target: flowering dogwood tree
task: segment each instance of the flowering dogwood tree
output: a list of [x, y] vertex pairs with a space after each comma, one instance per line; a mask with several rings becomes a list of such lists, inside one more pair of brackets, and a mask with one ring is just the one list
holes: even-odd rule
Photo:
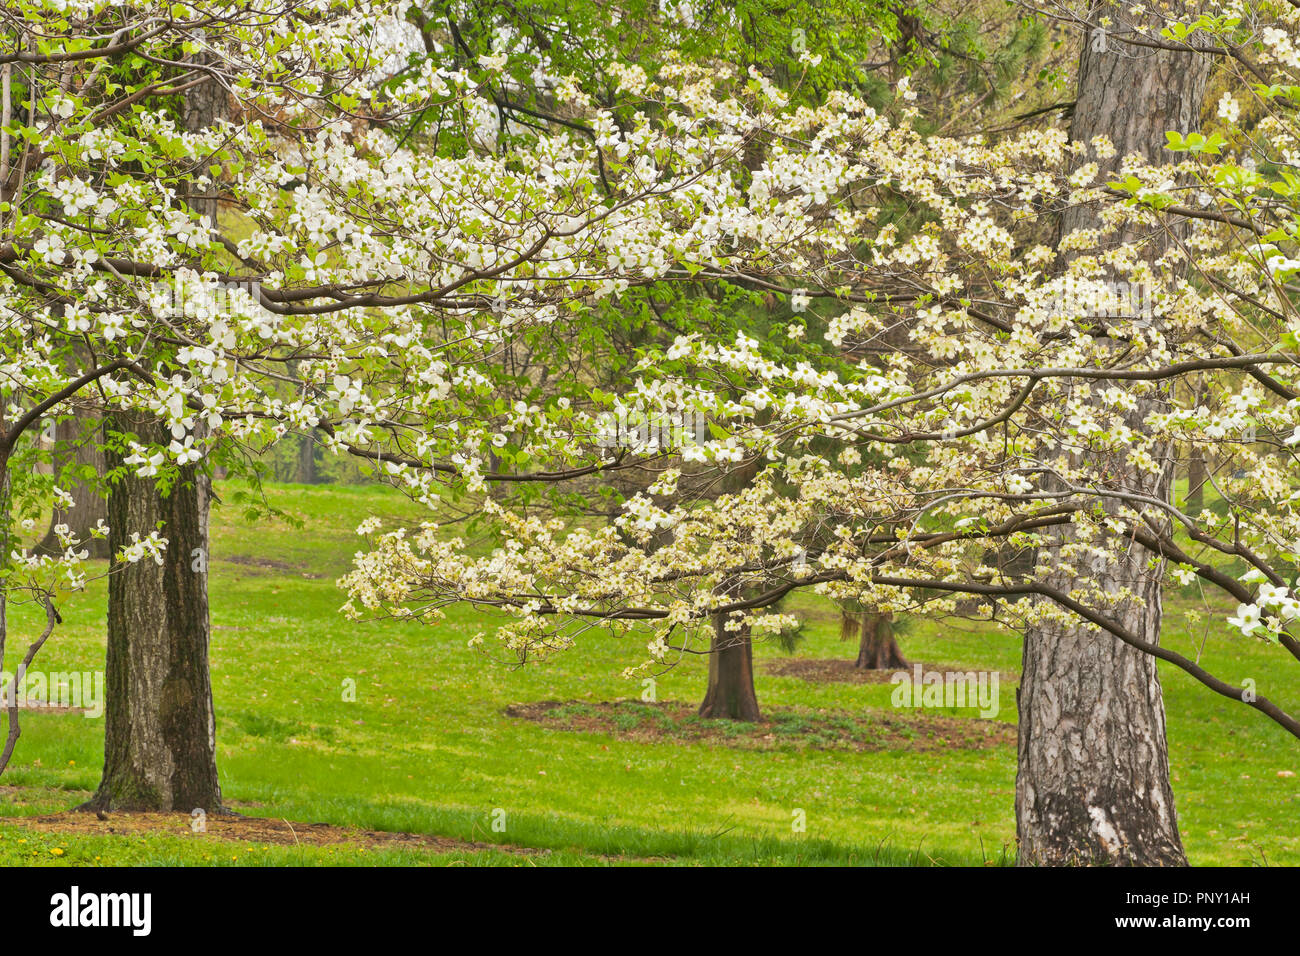
[[[85, 584], [85, 544], [64, 527], [60, 554], [33, 554], [22, 547], [25, 526], [55, 491], [33, 465], [47, 453], [34, 436], [40, 422], [80, 407], [105, 418], [114, 482], [171, 489], [192, 484], [213, 454], [264, 447], [292, 429], [318, 428], [328, 449], [365, 457], [421, 499], [434, 503], [443, 484], [478, 489], [486, 482], [549, 482], [621, 467], [578, 457], [558, 402], [547, 408], [558, 419], [513, 448], [507, 436], [539, 409], [501, 402], [502, 354], [514, 340], [572, 319], [631, 286], [751, 260], [764, 269], [787, 248], [842, 242], [838, 226], [776, 201], [750, 208], [734, 174], [746, 143], [769, 118], [760, 104], [779, 95], [762, 82], [741, 101], [720, 97], [682, 66], [677, 107], [664, 117], [636, 116], [621, 126], [570, 80], [556, 90], [566, 108], [590, 115], [590, 132], [564, 129], [502, 154], [484, 94], [505, 61], [487, 54], [465, 71], [410, 58], [404, 3], [320, 2], [268, 10], [243, 2], [119, 6], [108, 2], [33, 2], [6, 9], [0, 22], [5, 127], [0, 145], [1, 392], [5, 596], [34, 595], [56, 621], [56, 588]], [[163, 560], [171, 543], [153, 526], [96, 530], [114, 536], [116, 565]], [[185, 122], [185, 107], [199, 92], [223, 106], [201, 125]], [[414, 116], [423, 117], [422, 139], [450, 145], [423, 151], [405, 140]], [[186, 673], [206, 674], [206, 661], [195, 659]], [[716, 227], [719, 213], [730, 220], [725, 238]], [[646, 81], [629, 67], [622, 82]], [[493, 454], [506, 471], [483, 467]]]
[[[61, 555], [25, 552], [23, 525], [57, 492], [38, 472], [40, 423], [81, 406], [105, 418], [116, 481], [176, 488], [216, 456], [263, 448], [292, 430], [317, 429], [330, 451], [363, 457], [432, 511], [422, 528], [382, 530], [345, 580], [349, 611], [434, 621], [451, 601], [504, 609], [516, 618], [496, 635], [510, 655], [527, 660], [573, 646], [594, 626], [640, 633], [648, 649], [640, 668], [660, 667], [729, 633], [776, 633], [796, 623], [777, 604], [797, 589], [880, 609], [973, 613], [1027, 634], [1022, 752], [1057, 698], [1037, 664], [1067, 646], [1071, 668], [1092, 655], [1100, 687], [1130, 688], [1145, 727], [1141, 801], [1171, 825], [1156, 658], [1300, 735], [1300, 723], [1267, 695], [1233, 686], [1159, 642], [1161, 586], [1198, 581], [1239, 605], [1222, 623], [1298, 657], [1294, 442], [1300, 431], [1294, 279], [1297, 254], [1294, 9], [1179, 8], [1168, 22], [1141, 11], [1088, 21], [1073, 139], [1057, 127], [961, 139], [929, 134], [906, 80], [886, 111], [843, 89], [801, 101], [762, 73], [667, 56], [656, 68], [612, 60], [601, 74], [640, 105], [632, 112], [605, 107], [577, 78], [545, 75], [548, 113], [530, 128], [500, 102], [521, 75], [498, 47], [450, 67], [429, 56], [420, 13], [405, 2], [307, 2], [267, 10], [242, 1], [121, 6], [103, 0], [21, 0], [0, 13], [0, 271], [0, 469], [3, 594], [37, 601], [47, 621], [27, 660], [57, 625], [56, 591], [85, 584], [83, 543], [64, 528]], [[779, 348], [744, 329], [703, 325], [637, 357], [628, 391], [613, 396], [583, 366], [583, 325], [606, 320], [637, 288], [697, 283], [786, 298], [794, 317]], [[448, 493], [479, 495], [492, 483], [572, 491], [631, 468], [655, 473], [607, 525], [483, 497], [503, 546], [480, 558], [437, 526]], [[1187, 62], [1213, 63], [1226, 88], [1207, 130], [1196, 128], [1204, 66], [1180, 78], [1165, 151], [1146, 129], [1111, 137], [1097, 120], [1117, 90], [1164, 88]], [[1103, 805], [1033, 818], [1044, 773], [1022, 758], [1022, 836], [1056, 825], [1066, 836], [1047, 850], [1123, 859], [1135, 849]], [[701, 441], [665, 428], [638, 445], [608, 441], [610, 419], [671, 420], [686, 410], [709, 426]], [[1178, 462], [1213, 462], [1214, 507], [1189, 512], [1171, 493]], [[174, 542], [147, 526], [111, 528], [118, 564], [158, 560]], [[556, 343], [570, 350], [573, 374], [557, 384], [511, 368], [510, 356]], [[201, 94], [224, 106], [198, 127], [184, 121], [184, 102]], [[746, 466], [745, 487], [718, 494], [698, 477]], [[1148, 858], [1178, 862], [1175, 831]], [[1032, 567], [1003, 563], [1004, 553], [1035, 550]]]
[[[1150, 732], [1163, 761], [1164, 729], [1152, 658], [1168, 662], [1220, 695], [1252, 707], [1297, 737], [1300, 723], [1267, 694], [1229, 683], [1159, 642], [1161, 585], [1196, 583], [1238, 606], [1235, 615], [1211, 606], [1223, 629], [1270, 641], [1298, 660], [1296, 563], [1300, 550], [1294, 445], [1300, 430], [1294, 276], [1298, 273], [1296, 189], [1296, 10], [1203, 4], [1169, 20], [1140, 13], [1086, 21], [1093, 76], [1111, 70], [1110, 96], [1129, 95], [1120, 80], [1168, 85], [1170, 73], [1134, 72], [1097, 58], [1151, 56], [1160, 71], [1214, 69], [1227, 88], [1207, 129], [1200, 131], [1193, 79], [1162, 149], [1119, 149], [1102, 132], [1072, 142], [1062, 129], [1038, 129], [999, 139], [923, 136], [905, 83], [892, 117], [835, 93], [819, 107], [783, 108], [779, 94], [763, 89], [771, 141], [764, 160], [702, 208], [691, 227], [711, 237], [719, 262], [660, 274], [711, 277], [785, 294], [806, 317], [789, 334], [821, 333], [825, 354], [782, 363], [749, 336], [684, 335], [639, 365], [640, 385], [619, 403], [667, 416], [685, 406], [706, 415], [715, 434], [703, 443], [667, 449], [658, 481], [626, 503], [612, 528], [485, 505], [507, 529], [503, 548], [478, 558], [431, 522], [416, 530], [363, 527], [375, 540], [345, 581], [353, 614], [379, 610], [434, 621], [449, 602], [505, 609], [516, 619], [496, 633], [508, 653], [525, 660], [574, 646], [595, 626], [644, 634], [646, 668], [668, 665], [716, 628], [776, 631], [794, 623], [772, 607], [795, 589], [884, 608], [956, 613], [973, 596], [980, 616], [1096, 657], [1121, 646], [1136, 656], [1113, 659], [1116, 671], [1147, 659], [1134, 693], [1149, 696]], [[527, 405], [494, 440], [531, 458], [601, 469], [617, 463], [597, 442], [602, 409]], [[1084, 814], [1080, 825], [1058, 813], [1067, 840], [1044, 855], [1179, 862], [1177, 836], [1147, 851]], [[731, 104], [726, 76], [626, 77], [660, 99], [662, 116], [691, 103]], [[744, 460], [759, 464], [749, 488], [712, 499], [678, 493], [686, 466]], [[1213, 462], [1214, 507], [1188, 513], [1172, 495], [1175, 467], [1192, 458]], [[855, 369], [842, 368], [843, 343], [895, 342]], [[924, 214], [921, 225], [904, 230], [886, 211], [900, 199]], [[989, 558], [1003, 549], [1037, 551], [1034, 566], [1011, 568]], [[778, 247], [754, 217], [778, 210], [785, 218]], [[1065, 211], [1057, 237], [1035, 224]], [[1140, 795], [1149, 809], [1164, 800], [1161, 792]], [[730, 256], [747, 242], [763, 255]], [[1051, 703], [1026, 685], [1035, 708]], [[745, 125], [739, 105], [727, 121]]]

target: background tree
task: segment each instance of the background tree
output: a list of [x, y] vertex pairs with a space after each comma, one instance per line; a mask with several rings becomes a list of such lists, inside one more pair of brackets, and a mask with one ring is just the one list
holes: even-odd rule
[[[773, 6], [762, 0], [735, 8], [672, 9], [650, 4], [623, 4], [614, 18], [606, 5], [502, 4], [424, 4], [412, 13], [425, 53], [441, 65], [464, 67], [487, 55], [509, 54], [500, 81], [488, 88], [498, 118], [495, 147], [501, 153], [555, 126], [592, 133], [579, 117], [557, 105], [553, 77], [574, 74], [621, 123], [638, 108], [656, 112], [662, 107], [622, 81], [611, 59], [652, 71], [666, 63], [682, 61], [717, 70], [753, 69], [800, 103], [816, 104], [831, 90], [850, 91], [880, 105], [888, 101], [892, 83], [909, 70], [917, 70], [917, 87], [953, 117], [972, 105], [994, 114], [1018, 97], [1020, 110], [1042, 93], [1013, 90], [1014, 67], [1042, 58], [1047, 30], [1031, 17], [1000, 18], [992, 29], [963, 10], [919, 9], [870, 2]], [[659, 282], [625, 291], [617, 306], [590, 313], [577, 337], [553, 326], [546, 339], [512, 343], [510, 355], [521, 397], [558, 386], [577, 407], [590, 407], [590, 388], [615, 398], [635, 384], [632, 361], [650, 349], [665, 348], [673, 336], [700, 329], [723, 339], [745, 331], [773, 358], [789, 360], [809, 346], [785, 332], [790, 323], [804, 320], [788, 306], [793, 289], [780, 282], [754, 282], [733, 274]], [[722, 661], [711, 664], [701, 715], [717, 717], [757, 713], [749, 630], [743, 627], [710, 639]], [[684, 467], [680, 457], [665, 449], [601, 482], [607, 473], [565, 490], [557, 502], [562, 513], [585, 512], [612, 520], [628, 497], [643, 493], [666, 468]], [[685, 463], [680, 492], [703, 497], [738, 491], [754, 477], [758, 461]], [[893, 638], [872, 627], [861, 634], [860, 660], [901, 660]], [[751, 172], [761, 165], [768, 143], [756, 136], [745, 145], [744, 163]], [[520, 485], [511, 499], [521, 507], [541, 507], [537, 485]], [[873, 347], [906, 348], [906, 326]], [[645, 410], [614, 408], [614, 416], [647, 418]], [[412, 142], [428, 141], [418, 116], [412, 130]], [[661, 419], [697, 412], [685, 406], [669, 410]], [[870, 347], [844, 357], [851, 365], [873, 351]], [[567, 361], [572, 374], [556, 377], [550, 372]], [[722, 706], [717, 702], [737, 700], [744, 706]]]
[[[642, 120], [616, 135], [662, 144], [665, 165], [647, 180], [641, 163], [594, 152], [586, 136], [538, 142], [544, 159], [526, 164], [494, 157], [479, 147], [465, 110], [447, 109], [451, 156], [413, 154], [392, 137], [393, 116], [425, 112], [431, 100], [480, 106], [478, 79], [461, 77], [457, 88], [430, 70], [400, 88], [388, 86], [379, 64], [394, 48], [339, 44], [369, 23], [369, 12], [344, 3], [336, 15], [298, 24], [296, 35], [273, 35], [263, 12], [219, 5], [157, 30], [148, 10], [93, 10], [62, 30], [63, 49], [31, 57], [7, 50], [38, 105], [24, 117], [25, 169], [50, 156], [40, 176], [19, 177], [6, 210], [15, 238], [0, 249], [7, 276], [3, 334], [13, 350], [5, 398], [27, 424], [94, 387], [97, 406], [116, 426], [105, 439], [114, 455], [112, 513], [133, 525], [114, 527], [114, 608], [110, 615], [110, 711], [105, 775], [96, 806], [168, 805], [213, 783], [203, 581], [207, 456], [227, 442], [251, 448], [303, 427], [318, 429], [328, 447], [374, 463], [392, 480], [408, 480], [415, 463], [428, 501], [436, 478], [456, 494], [495, 482], [558, 481], [594, 470], [565, 468], [570, 438], [558, 432], [527, 450], [496, 445], [521, 411], [500, 397], [513, 387], [498, 360], [512, 335], [553, 322], [560, 309], [585, 311], [621, 287], [652, 282], [671, 262], [697, 269], [717, 258], [710, 235], [684, 236], [676, 228], [699, 208], [695, 189], [735, 194], [724, 167], [737, 155], [737, 144], [713, 121], [690, 133]], [[214, 222], [210, 205], [218, 188], [249, 235], [237, 243]], [[235, 99], [228, 124], [192, 102], [205, 84]], [[70, 536], [57, 562], [17, 555], [24, 568], [75, 567], [83, 558]], [[45, 15], [33, 7], [4, 25], [24, 41]], [[431, 186], [450, 179], [457, 191], [431, 204]], [[83, 375], [73, 359], [79, 349], [99, 364]], [[508, 473], [482, 471], [496, 447]], [[40, 499], [42, 486], [25, 483], [22, 508]], [[222, 286], [233, 282], [251, 288], [222, 302]], [[190, 103], [191, 122], [177, 122], [177, 100]], [[502, 220], [503, 202], [518, 212]]]
[[106, 536], [96, 536], [93, 532], [108, 515], [104, 481], [107, 469], [102, 449], [102, 440], [84, 434], [88, 429], [93, 431], [100, 427], [95, 410], [89, 408], [89, 416], [73, 415], [56, 422], [52, 420], [54, 444], [54, 471], [59, 476], [56, 480], [73, 498], [73, 506], [66, 508], [57, 506], [53, 508], [47, 533], [35, 547], [36, 554], [62, 555], [63, 547], [54, 528], [65, 524], [75, 537], [82, 541], [91, 559], [103, 559], [109, 557], [109, 546]]
[[892, 612], [882, 612], [864, 609], [856, 611], [844, 610], [841, 617], [841, 640], [857, 639], [858, 651], [854, 664], [855, 668], [865, 670], [895, 669], [910, 667], [908, 661], [904, 658], [896, 640], [893, 616]]
[[[668, 471], [615, 519], [624, 534], [501, 513], [509, 545], [486, 560], [463, 554], [457, 542], [383, 534], [348, 578], [354, 609], [388, 608], [404, 616], [430, 616], [444, 604], [463, 600], [510, 611], [517, 619], [498, 634], [522, 658], [567, 647], [566, 629], [602, 625], [650, 632], [650, 666], [682, 650], [687, 633], [717, 619], [769, 632], [787, 624], [770, 609], [793, 590], [805, 588], [834, 599], [955, 610], [955, 595], [976, 595], [983, 615], [1045, 636], [1076, 635], [1081, 654], [1059, 678], [1077, 679], [1098, 655], [1097, 681], [1121, 680], [1119, 707], [1147, 715], [1137, 733], [1112, 736], [1129, 761], [1116, 775], [1144, 788], [1121, 836], [1076, 815], [1049, 820], [1055, 849], [1036, 854], [1027, 820], [1024, 861], [1179, 862], [1170, 801], [1162, 810], [1163, 734], [1153, 660], [1167, 661], [1220, 695], [1247, 704], [1299, 736], [1300, 723], [1267, 698], [1251, 697], [1159, 643], [1151, 583], [1166, 573], [1208, 583], [1243, 603], [1231, 626], [1272, 636], [1293, 656], [1298, 648], [1285, 625], [1297, 612], [1290, 586], [1296, 529], [1289, 502], [1295, 478], [1247, 445], [1234, 450], [1254, 467], [1254, 485], [1236, 484], [1231, 516], [1197, 520], [1175, 509], [1167, 492], [1173, 446], [1213, 447], [1214, 435], [1265, 420], [1276, 440], [1294, 433], [1290, 294], [1269, 277], [1299, 273], [1287, 209], [1252, 198], [1263, 184], [1222, 153], [1228, 135], [1201, 136], [1190, 92], [1159, 134], [1169, 149], [1118, 153], [1106, 138], [1071, 144], [1062, 133], [1030, 131], [993, 143], [917, 134], [904, 86], [895, 127], [836, 117], [841, 138], [800, 126], [816, 147], [801, 163], [845, 161], [843, 178], [821, 193], [827, 206], [877, 210], [871, 200], [895, 192], [931, 214], [932, 221], [852, 223], [861, 246], [826, 268], [825, 247], [800, 245], [807, 298], [825, 303], [832, 346], [907, 321], [917, 350], [850, 374], [833, 363], [776, 362], [754, 339], [683, 335], [637, 364], [644, 381], [630, 398], [661, 409], [664, 394], [686, 394], [724, 428], [698, 454], [726, 460], [758, 453], [764, 460], [750, 487], [710, 499], [674, 497], [681, 475]], [[1209, 46], [1254, 73], [1236, 89], [1273, 76], [1240, 49], [1236, 28], [1196, 24], [1124, 34], [1135, 45], [1182, 55], [1203, 55], [1183, 38], [1198, 30], [1226, 30], [1233, 42]], [[1051, 247], [1017, 223], [1071, 208], [1103, 228], [1067, 229]], [[1205, 377], [1225, 402], [1221, 418], [1188, 404], [1186, 383]], [[1270, 157], [1290, 150], [1293, 137], [1280, 122], [1256, 148]], [[1285, 42], [1266, 30], [1258, 52], [1286, 72]], [[1051, 559], [1009, 568], [986, 557], [1036, 549]], [[1120, 282], [1151, 285], [1152, 310], [1126, 302]], [[812, 449], [821, 440], [840, 443], [834, 457]], [[825, 529], [814, 552], [803, 547], [816, 529]], [[1090, 702], [1078, 699], [1067, 710], [1087, 714]], [[1199, 186], [1199, 206], [1180, 201]], [[1029, 688], [1034, 707], [1051, 697]], [[1243, 584], [1235, 560], [1252, 568]]]

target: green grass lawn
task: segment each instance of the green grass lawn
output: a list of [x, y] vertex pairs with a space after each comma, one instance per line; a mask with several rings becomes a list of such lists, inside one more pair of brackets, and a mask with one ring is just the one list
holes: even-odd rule
[[[467, 647], [468, 639], [493, 621], [471, 609], [454, 609], [440, 627], [384, 622], [353, 625], [336, 612], [344, 598], [334, 585], [360, 543], [353, 530], [369, 514], [416, 519], [421, 512], [394, 492], [355, 486], [272, 486], [271, 502], [306, 522], [302, 530], [280, 521], [246, 522], [235, 506], [214, 512], [211, 576], [212, 662], [222, 789], [228, 802], [245, 815], [438, 835], [509, 847], [455, 851], [243, 844], [186, 835], [72, 836], [23, 828], [18, 818], [66, 810], [87, 797], [98, 781], [104, 722], [73, 714], [23, 713], [24, 734], [0, 786], [0, 863], [86, 864], [577, 863], [1001, 863], [1011, 859], [1015, 744], [972, 749], [851, 749], [792, 734], [762, 746], [738, 746], [718, 735], [694, 739], [566, 729], [506, 715], [509, 705], [552, 700], [596, 703], [641, 696], [641, 683], [621, 678], [621, 669], [642, 659], [644, 643], [591, 634], [582, 645], [542, 665], [512, 670]], [[1174, 668], [1163, 668], [1172, 768], [1184, 841], [1193, 864], [1300, 864], [1300, 782], [1296, 742], [1260, 715], [1211, 693]], [[788, 724], [818, 725], [892, 710], [890, 684], [818, 683], [766, 673], [764, 661], [786, 655], [772, 644], [757, 648], [759, 703]], [[972, 668], [1019, 671], [1019, 639], [968, 624], [919, 619], [900, 640], [910, 659]], [[1296, 667], [1275, 647], [1236, 637], [1212, 620], [1201, 661], [1230, 682], [1253, 677], [1261, 692], [1297, 709]], [[34, 666], [48, 672], [103, 668], [103, 581], [61, 606], [65, 621]], [[838, 618], [830, 606], [802, 597], [789, 607], [809, 621], [798, 657], [850, 658], [856, 649], [838, 641]], [[694, 659], [658, 679], [659, 700], [695, 705], [703, 695], [705, 663]], [[1194, 657], [1204, 635], [1184, 622], [1190, 593], [1170, 596], [1165, 643]], [[24, 648], [38, 621], [22, 607], [13, 614], [11, 647]], [[1003, 684], [999, 720], [1015, 721], [1014, 689]], [[520, 846], [552, 851], [525, 855], [504, 850]], [[345, 700], [346, 681], [355, 681], [356, 701]], [[807, 829], [795, 832], [796, 811], [802, 811]]]

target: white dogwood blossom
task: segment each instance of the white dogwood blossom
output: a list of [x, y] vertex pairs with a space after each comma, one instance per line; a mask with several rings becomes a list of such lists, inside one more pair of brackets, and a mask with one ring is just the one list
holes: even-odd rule
[[[1298, 605], [1289, 584], [1300, 560], [1300, 474], [1290, 450], [1300, 426], [1300, 328], [1291, 281], [1300, 233], [1297, 183], [1283, 170], [1296, 154], [1294, 9], [1283, 9], [1278, 23], [1248, 42], [1273, 85], [1239, 74], [1209, 135], [1173, 131], [1161, 162], [1117, 155], [1109, 140], [1072, 144], [1058, 128], [958, 140], [923, 134], [906, 85], [885, 115], [836, 92], [819, 109], [760, 100], [749, 120], [737, 104], [706, 106], [726, 77], [672, 92], [744, 134], [776, 133], [732, 193], [716, 181], [687, 231], [704, 227], [718, 258], [653, 268], [653, 274], [755, 284], [781, 297], [799, 322], [780, 349], [751, 335], [691, 331], [644, 355], [616, 406], [662, 417], [681, 407], [698, 410], [711, 425], [706, 439], [677, 448], [640, 446], [645, 466], [675, 475], [669, 483], [624, 498], [612, 523], [593, 528], [587, 519], [524, 517], [487, 500], [482, 506], [500, 525], [502, 548], [483, 558], [425, 536], [429, 548], [388, 531], [345, 579], [351, 612], [388, 608], [423, 617], [456, 600], [502, 609], [515, 618], [499, 632], [505, 648], [525, 659], [572, 645], [591, 626], [651, 632], [649, 666], [706, 629], [718, 608], [753, 627], [794, 588], [885, 610], [916, 608], [989, 617], [1014, 628], [1084, 613], [1095, 628], [1135, 592], [1089, 584], [1087, 569], [1136, 544], [1157, 556], [1144, 573], [1210, 586], [1242, 606], [1220, 619], [1245, 635], [1276, 637], [1298, 658], [1300, 646], [1286, 629]], [[594, 436], [605, 405], [598, 394], [587, 411], [546, 404], [511, 422], [512, 441], [540, 471], [622, 465]], [[1215, 463], [1210, 485], [1219, 506], [1194, 514], [1115, 475], [1160, 476], [1193, 456]], [[1051, 247], [1029, 226], [1035, 218], [1076, 203], [1098, 205], [1102, 226], [1065, 234]], [[998, 555], [1035, 552], [1063, 522], [1075, 528], [1071, 543], [1028, 569], [1009, 570]], [[678, 476], [733, 473], [742, 462], [749, 469], [744, 490], [691, 494]], [[1169, 29], [1215, 42], [1234, 28], [1204, 19]], [[631, 161], [641, 146], [604, 127], [612, 158]], [[1223, 568], [1244, 561], [1266, 582], [1258, 593]], [[1247, 129], [1238, 127], [1247, 98], [1265, 117]], [[1081, 584], [1064, 594], [1046, 583], [1069, 573]], [[882, 213], [892, 202], [916, 214], [905, 222]], [[1154, 241], [1172, 223], [1176, 241]]]
[[[606, 63], [619, 103], [571, 76], [548, 79], [555, 116], [531, 125], [508, 121], [494, 94], [511, 61], [504, 49], [463, 64], [412, 52], [402, 0], [306, 0], [282, 18], [237, 0], [119, 6], [104, 0], [14, 0], [0, 52], [28, 101], [0, 205], [0, 416], [5, 428], [0, 479], [8, 478], [3, 552], [33, 575], [77, 568], [79, 541], [38, 560], [15, 545], [17, 518], [51, 493], [29, 464], [44, 460], [35, 423], [77, 408], [155, 418], [167, 428], [165, 445], [119, 435], [127, 469], [165, 484], [180, 467], [237, 449], [260, 452], [293, 430], [315, 429], [326, 452], [353, 455], [431, 510], [419, 528], [361, 527], [371, 544], [344, 580], [348, 611], [434, 621], [449, 602], [469, 602], [514, 616], [498, 635], [509, 653], [526, 660], [575, 645], [590, 627], [637, 630], [649, 664], [671, 659], [720, 613], [727, 628], [781, 631], [792, 623], [776, 603], [796, 589], [879, 608], [974, 614], [1012, 627], [1080, 615], [1099, 629], [1132, 587], [1089, 584], [1088, 568], [1136, 544], [1157, 556], [1143, 574], [1190, 573], [1243, 607], [1225, 623], [1300, 651], [1287, 629], [1300, 550], [1300, 479], [1290, 441], [1300, 430], [1297, 180], [1295, 7], [1243, 38], [1229, 18], [1170, 25], [1171, 35], [1204, 34], [1207, 49], [1249, 49], [1254, 74], [1236, 70], [1209, 135], [1173, 130], [1161, 162], [1120, 155], [1105, 137], [1075, 143], [1057, 126], [959, 138], [931, 133], [907, 79], [884, 109], [837, 88], [807, 103], [759, 72], [668, 57], [658, 69]], [[695, 287], [717, 293], [709, 319], [630, 344], [609, 331], [644, 321], [673, 328], [642, 292]], [[1213, 463], [1214, 506], [1192, 516], [1141, 484], [1195, 455]], [[493, 525], [498, 547], [486, 554], [442, 529], [443, 510], [466, 499]], [[226, 102], [222, 119], [190, 130], [175, 105], [189, 84], [214, 84]], [[1078, 205], [1101, 210], [1096, 223], [1051, 239], [1041, 224]], [[565, 492], [612, 491], [601, 520], [563, 508]], [[517, 507], [488, 493], [502, 486], [555, 490]], [[779, 320], [772, 335], [741, 321], [758, 303]], [[126, 559], [155, 558], [165, 541], [137, 538]], [[1251, 566], [1272, 590], [1255, 594], [1233, 563]], [[593, 367], [617, 354], [618, 393]], [[1082, 568], [1077, 589], [1061, 594], [1048, 580]], [[1023, 570], [1004, 557], [1038, 551], [1047, 556]], [[215, 225], [193, 198], [220, 196]], [[1052, 551], [1049, 536], [1068, 523], [1070, 544]], [[624, 474], [646, 479], [626, 493], [610, 488]], [[120, 33], [133, 61], [106, 53]]]

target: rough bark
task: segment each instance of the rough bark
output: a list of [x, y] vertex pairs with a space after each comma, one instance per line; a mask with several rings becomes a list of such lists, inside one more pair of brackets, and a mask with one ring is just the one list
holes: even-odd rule
[[[153, 481], [129, 474], [109, 487], [110, 548], [115, 555], [137, 531], [143, 538], [157, 527], [168, 542], [161, 565], [147, 559], [134, 563], [111, 562], [108, 608], [105, 727], [105, 760], [101, 784], [87, 808], [154, 810], [221, 810], [221, 798], [215, 759], [215, 721], [209, 666], [210, 627], [207, 588], [209, 548], [208, 519], [212, 484], [204, 461], [180, 469], [179, 479], [165, 496]], [[225, 91], [214, 81], [188, 88], [182, 118], [187, 131], [200, 131], [213, 125], [226, 109]], [[160, 419], [112, 416], [106, 428], [136, 435], [140, 443], [167, 445], [172, 435]], [[190, 206], [211, 225], [217, 224], [218, 189], [191, 184], [185, 195]], [[124, 465], [121, 455], [110, 450], [106, 456], [110, 470]]]
[[1188, 460], [1188, 489], [1184, 511], [1193, 516], [1198, 515], [1203, 508], [1203, 489], [1208, 480], [1208, 472], [1203, 451], [1198, 448], [1192, 451]]
[[753, 677], [752, 640], [747, 626], [737, 631], [725, 630], [725, 615], [714, 615], [706, 696], [699, 709], [700, 717], [755, 722], [761, 721]]
[[[164, 497], [150, 480], [129, 474], [114, 485], [109, 496], [110, 545], [114, 554], [130, 541], [131, 531], [145, 536], [157, 526], [168, 542], [161, 565], [147, 558], [136, 563], [110, 562], [106, 677], [105, 760], [102, 780], [88, 807], [95, 809], [167, 810], [221, 809], [221, 798], [215, 761], [215, 722], [208, 662], [210, 636], [207, 578], [209, 481], [201, 463], [181, 469], [179, 480]], [[143, 442], [167, 442], [169, 433], [161, 421], [111, 419], [110, 429], [134, 433]], [[111, 450], [107, 454], [109, 468], [122, 467], [122, 455]]]
[[[8, 464], [9, 456], [7, 449], [0, 447], [0, 555], [8, 555], [13, 547], [10, 538], [10, 484]], [[8, 587], [7, 578], [0, 578], [0, 672], [3, 672], [8, 633], [7, 600]], [[0, 409], [0, 436], [4, 435], [5, 427], [3, 411]], [[13, 733], [11, 724], [9, 733]]]
[[[107, 521], [107, 502], [101, 488], [80, 478], [70, 479], [65, 477], [58, 480], [59, 485], [74, 498], [74, 506], [70, 509], [55, 508], [47, 533], [34, 550], [39, 554], [61, 554], [63, 550], [54, 532], [55, 525], [66, 524], [72, 533], [83, 542], [82, 546], [95, 560], [109, 557], [108, 539], [92, 537], [91, 531], [102, 520]], [[55, 475], [65, 474], [68, 468], [91, 468], [99, 477], [105, 474], [105, 459], [99, 436], [100, 428], [97, 423], [89, 433], [84, 423], [74, 418], [60, 422], [55, 427], [56, 456], [62, 456], [63, 461], [56, 464]]]
[[[1045, 622], [1027, 629], [1018, 701], [1020, 722], [1016, 806], [1021, 865], [1103, 863], [1134, 865], [1185, 865], [1170, 784], [1163, 701], [1155, 660], [1110, 636], [1076, 624]], [[1108, 5], [1098, 13], [1114, 20], [1105, 44], [1087, 36], [1080, 62], [1078, 97], [1071, 128], [1071, 139], [1084, 142], [1101, 133], [1111, 137], [1118, 156], [1102, 165], [1102, 182], [1131, 151], [1156, 159], [1162, 150], [1167, 129], [1196, 130], [1207, 76], [1205, 58], [1185, 53], [1126, 47], [1120, 36], [1133, 22], [1126, 9]], [[1161, 623], [1161, 573], [1148, 567], [1153, 555], [1117, 536], [1105, 557], [1069, 559], [1067, 550], [1080, 541], [1072, 525], [1053, 537], [1039, 556], [1041, 580], [1067, 592], [1084, 585], [1113, 595], [1125, 587], [1134, 594], [1109, 612], [1123, 626], [1147, 641], [1158, 642]], [[1122, 453], [1100, 462], [1096, 450], [1087, 451], [1091, 467], [1112, 486], [1172, 500], [1173, 448], [1154, 450], [1166, 465], [1156, 477], [1135, 469]], [[1074, 206], [1062, 216], [1062, 234], [1099, 224], [1097, 207]], [[1141, 396], [1127, 423], [1140, 433], [1145, 416], [1164, 405], [1166, 395], [1154, 390]], [[1134, 240], [1135, 235], [1116, 235], [1116, 243]]]
[[[182, 120], [188, 132], [200, 132], [215, 125], [216, 121], [228, 114], [228, 99], [225, 90], [219, 82], [212, 80], [186, 89]], [[216, 225], [219, 205], [219, 191], [215, 184], [204, 189], [191, 185], [187, 197], [189, 207], [196, 211], [210, 224]], [[205, 171], [210, 163], [200, 163], [197, 168]]]
[[855, 662], [855, 668], [870, 670], [905, 668], [910, 666], [898, 646], [893, 627], [893, 617], [891, 613], [863, 612], [854, 615], [860, 638], [858, 655]]

